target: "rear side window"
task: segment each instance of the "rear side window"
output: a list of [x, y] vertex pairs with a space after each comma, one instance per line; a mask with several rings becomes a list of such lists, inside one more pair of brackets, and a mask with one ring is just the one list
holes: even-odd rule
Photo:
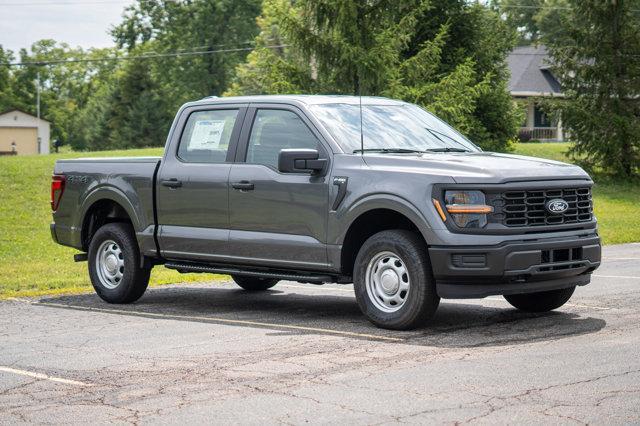
[[178, 157], [182, 160], [188, 162], [215, 163], [223, 163], [226, 161], [227, 153], [231, 136], [238, 114], [238, 109], [223, 110], [199, 111], [190, 114], [181, 137], [178, 150]]
[[279, 153], [283, 149], [298, 148], [318, 149], [319, 141], [298, 115], [290, 111], [270, 109], [262, 109], [257, 111], [254, 121], [249, 142], [246, 161], [250, 163], [261, 164], [272, 167], [277, 170]]

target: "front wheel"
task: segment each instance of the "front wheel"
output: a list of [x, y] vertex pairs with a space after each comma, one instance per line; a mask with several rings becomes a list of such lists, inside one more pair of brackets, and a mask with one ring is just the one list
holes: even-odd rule
[[140, 267], [140, 253], [133, 229], [128, 223], [110, 223], [100, 227], [91, 240], [88, 255], [88, 263], [90, 279], [97, 294], [108, 303], [130, 303], [135, 301], [143, 295], [148, 285], [150, 274], [150, 269]]
[[562, 306], [569, 300], [574, 292], [575, 287], [566, 288], [542, 292], [524, 294], [506, 295], [504, 297], [512, 306], [520, 310], [528, 312], [545, 312], [553, 310]]
[[358, 305], [367, 318], [378, 327], [399, 330], [407, 330], [420, 326], [432, 318], [439, 304], [440, 299], [437, 295], [426, 245], [416, 234], [405, 230], [390, 230], [377, 233], [365, 241], [357, 256], [354, 267], [354, 288]]

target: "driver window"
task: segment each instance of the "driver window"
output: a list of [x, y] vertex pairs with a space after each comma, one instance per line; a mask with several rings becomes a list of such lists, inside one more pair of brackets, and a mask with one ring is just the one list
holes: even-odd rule
[[318, 149], [318, 140], [298, 115], [290, 111], [284, 110], [262, 109], [257, 111], [252, 128], [248, 146], [246, 163], [262, 164], [277, 169], [279, 152], [283, 149]]

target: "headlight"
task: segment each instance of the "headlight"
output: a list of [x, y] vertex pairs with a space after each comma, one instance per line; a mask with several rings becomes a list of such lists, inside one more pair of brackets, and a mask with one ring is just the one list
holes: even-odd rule
[[[475, 190], [460, 190], [452, 191], [450, 190], [445, 192], [445, 208], [456, 225], [461, 228], [481, 228], [487, 225], [487, 214], [493, 212], [493, 207], [486, 205], [485, 196], [483, 192]], [[437, 200], [433, 199], [438, 211], [445, 221], [447, 221]]]

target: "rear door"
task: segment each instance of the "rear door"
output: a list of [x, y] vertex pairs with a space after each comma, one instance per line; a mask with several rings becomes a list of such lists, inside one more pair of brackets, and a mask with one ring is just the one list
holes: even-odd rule
[[182, 258], [206, 260], [222, 260], [228, 254], [229, 220], [228, 178], [232, 162], [235, 156], [238, 139], [247, 105], [192, 106], [183, 111], [174, 129], [168, 149], [157, 176], [157, 202], [158, 240], [162, 256], [169, 258]]
[[287, 148], [305, 148], [318, 149], [322, 158], [329, 159], [328, 151], [321, 140], [321, 136], [302, 112], [293, 106], [279, 105], [258, 105], [249, 109], [240, 140], [236, 162], [231, 169], [229, 182], [230, 242], [229, 250], [235, 262], [291, 268], [321, 270], [328, 269], [326, 245], [329, 186], [328, 175], [312, 175], [308, 173], [279, 173], [277, 164], [280, 150]]

